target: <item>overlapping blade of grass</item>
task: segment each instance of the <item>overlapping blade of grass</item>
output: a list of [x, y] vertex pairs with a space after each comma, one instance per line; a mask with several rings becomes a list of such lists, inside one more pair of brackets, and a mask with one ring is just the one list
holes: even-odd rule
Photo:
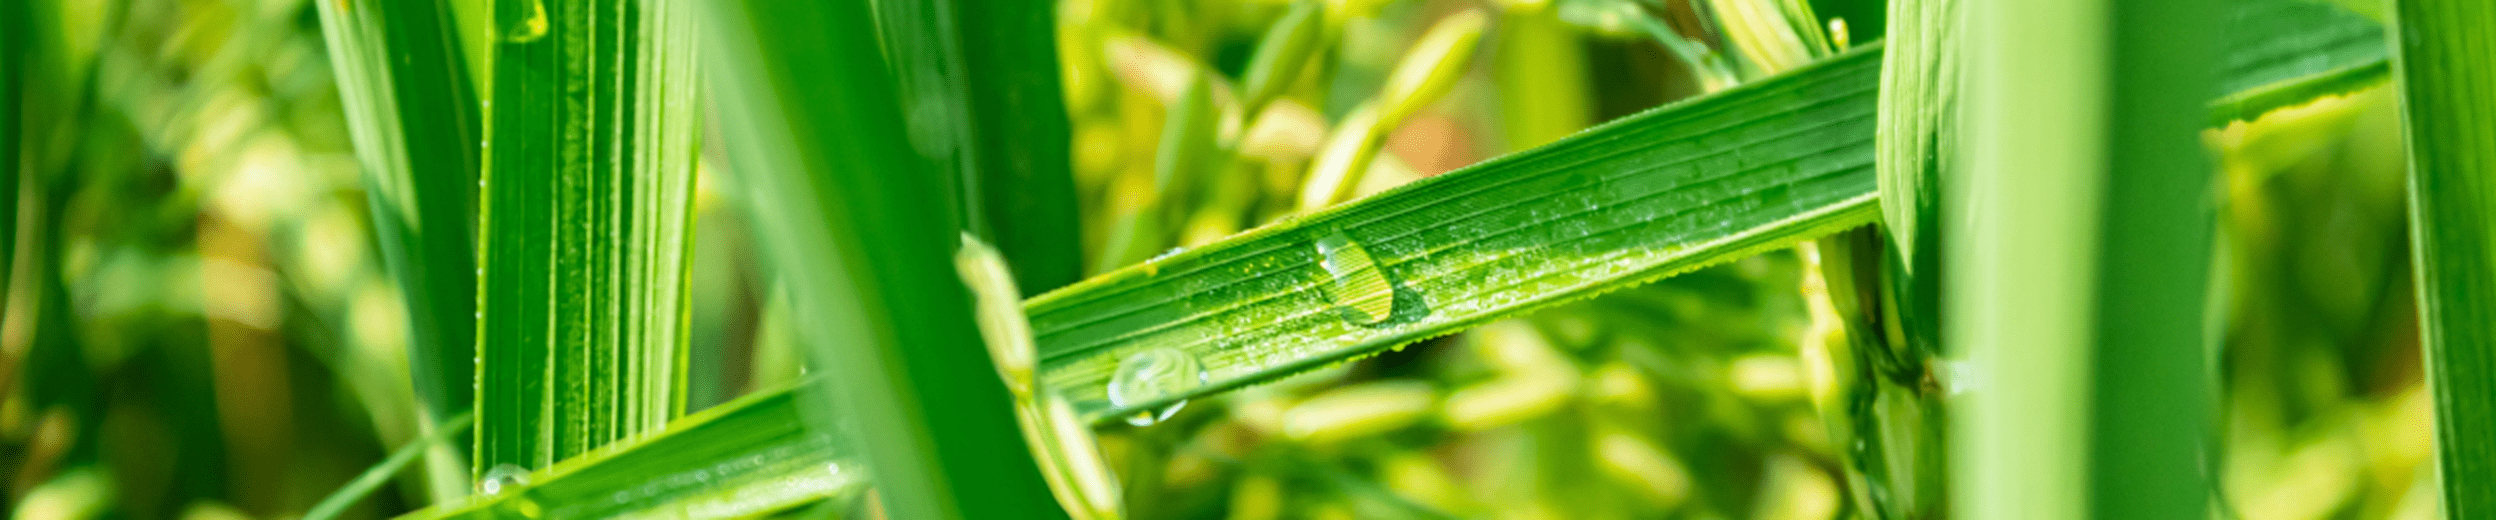
[[419, 512], [410, 518], [608, 518], [621, 516], [705, 518], [749, 516], [774, 512], [824, 499], [845, 497], [864, 488], [867, 472], [850, 451], [831, 434], [808, 427], [802, 416], [809, 395], [799, 390], [802, 384], [753, 394], [675, 421], [665, 432], [632, 445], [598, 450], [535, 473], [528, 479], [538, 484], [514, 492]]
[[[1735, 91], [1707, 99], [1765, 95], [1759, 91], [1794, 93], [1805, 84], [1846, 91], [1832, 103], [1850, 106], [1842, 111], [1859, 119], [1850, 133], [1827, 135], [1825, 146], [1856, 150], [1841, 162], [1853, 165], [1841, 178], [1848, 179], [1850, 195], [1816, 206], [1795, 205], [1774, 209], [1785, 214], [1786, 223], [1764, 226], [1765, 231], [1734, 229], [1709, 231], [1723, 238], [1743, 231], [1751, 234], [1708, 241], [1693, 239], [1678, 243], [1690, 245], [1676, 265], [1686, 266], [1698, 262], [1692, 257], [1731, 258], [1737, 255], [1726, 251], [1748, 247], [1768, 247], [1809, 237], [1814, 226], [1796, 223], [1815, 221], [1837, 226], [1858, 225], [1872, 219], [1877, 211], [1870, 199], [1875, 189], [1870, 167], [1872, 139], [1869, 117], [1876, 101], [1869, 89], [1877, 78], [1871, 69], [1879, 52], [1877, 44], [1834, 59], [1829, 63], [1758, 83], [1749, 90]], [[1274, 249], [1278, 234], [1307, 233], [1320, 222], [1340, 222], [1342, 215], [1416, 207], [1424, 201], [1416, 198], [1448, 188], [1409, 188], [1350, 203], [1329, 212], [1263, 229], [1160, 262], [1151, 263], [1110, 275], [1099, 281], [1082, 284], [1026, 302], [1026, 308], [1036, 316], [1053, 311], [1061, 319], [1073, 315], [1065, 305], [1068, 299], [1097, 300], [1114, 297], [1108, 290], [1167, 292], [1154, 286], [1186, 280], [1203, 280], [1212, 275], [1154, 282], [1156, 276], [1181, 273], [1181, 261], [1203, 262], [1202, 257], [1213, 254], [1236, 255]], [[1442, 176], [1477, 181], [1514, 175], [1528, 162], [1583, 157], [1563, 156], [1562, 152], [1581, 151], [1587, 146], [1648, 151], [1629, 141], [1632, 137], [1665, 132], [1685, 126], [1689, 118], [1732, 111], [1746, 111], [1756, 116], [1793, 125], [1799, 122], [1761, 113], [1770, 112], [1781, 114], [1799, 106], [1771, 105], [1777, 110], [1747, 109], [1740, 105], [1703, 100], [1661, 109], [1573, 136], [1553, 146], [1491, 161], [1483, 165]], [[1214, 383], [1188, 396], [1214, 392], [1226, 387], [1252, 384], [1290, 373], [1294, 368], [1316, 366], [1430, 334], [1451, 332], [1467, 324], [1453, 319], [1443, 312], [1417, 321], [1388, 320], [1383, 326], [1403, 327], [1398, 335], [1385, 337], [1350, 335], [1334, 337], [1331, 343], [1299, 343], [1299, 350], [1275, 352], [1276, 358], [1255, 359], [1238, 356], [1208, 357], [1207, 368], [1223, 367]], [[1078, 391], [1095, 399], [1087, 415], [1097, 420], [1124, 415], [1099, 400], [1106, 382], [1102, 376], [1077, 373], [1072, 377], [1060, 372], [1085, 364], [1106, 364], [1128, 348], [1120, 345], [1082, 345], [1065, 343], [1070, 338], [1062, 334], [1057, 338], [1041, 340], [1042, 353], [1057, 352], [1057, 359], [1043, 362], [1041, 377], [1085, 384]], [[1150, 312], [1155, 314], [1142, 317], [1103, 313], [1091, 314], [1094, 324], [1083, 329], [1114, 337], [1116, 331], [1157, 331], [1178, 328], [1202, 331], [1205, 325], [1161, 311], [1129, 308], [1128, 313]], [[1545, 289], [1547, 285], [1506, 289], [1488, 294], [1513, 302], [1503, 312], [1514, 313], [1538, 303], [1580, 295], [1595, 288], [1629, 284], [1635, 278], [1589, 279], [1569, 293], [1528, 292]], [[1500, 207], [1533, 196], [1526, 188], [1483, 190], [1437, 201], [1444, 207], [1477, 210]], [[1499, 244], [1522, 243], [1521, 239], [1505, 239], [1463, 218], [1442, 223], [1446, 231], [1426, 237], [1450, 242], [1500, 240]], [[1304, 273], [1317, 267], [1310, 265], [1249, 264], [1225, 268], [1231, 280], [1258, 280], [1284, 277], [1273, 273]], [[577, 470], [539, 480], [541, 486], [567, 479], [594, 478], [611, 482], [631, 482], [635, 475], [618, 466], [585, 466]], [[2307, 77], [2309, 81], [2329, 81], [2328, 73], [2380, 63], [2309, 60], [2287, 77]], [[1709, 148], [1672, 150], [1695, 158], [1754, 153], [1751, 149], [1703, 139]], [[732, 428], [724, 423], [701, 423], [687, 421], [672, 428], [670, 434], [702, 438], [724, 434], [707, 430]], [[854, 160], [859, 154], [827, 154], [779, 156], [764, 164], [819, 164], [805, 161]], [[1574, 223], [1594, 219], [1617, 222], [1625, 215], [1595, 213], [1543, 223], [1551, 229], [1575, 231]], [[739, 102], [724, 103], [724, 110], [778, 109], [772, 104], [759, 104], [766, 98], [745, 98]], [[1618, 170], [1583, 169], [1590, 174], [1624, 175], [1639, 172], [1617, 158], [1605, 164]], [[777, 92], [815, 93], [810, 84], [780, 80], [772, 88]], [[1387, 265], [1386, 273], [1397, 276], [1396, 283], [1411, 287], [1410, 274]], [[2259, 27], [2255, 30], [2310, 31], [2318, 28], [2289, 25]], [[721, 478], [746, 478], [757, 473], [768, 473], [772, 468], [750, 468], [754, 473], [720, 473]], [[985, 358], [975, 362], [964, 360], [966, 370], [989, 370]], [[625, 453], [666, 451], [656, 446], [644, 445], [625, 449]], [[1807, 115], [1841, 110], [1824, 104], [1804, 111]], [[742, 410], [762, 405], [750, 403], [722, 405], [721, 410]], [[755, 73], [733, 68], [719, 72], [729, 77], [742, 77]], [[763, 149], [773, 153], [796, 154], [803, 150], [793, 147]], [[828, 59], [796, 55], [784, 59], [814, 59], [813, 63], [832, 63]], [[814, 231], [796, 237], [828, 242]], [[1300, 285], [1298, 298], [1320, 297], [1305, 293], [1312, 288]], [[854, 322], [829, 322], [812, 325], [821, 327], [842, 326]], [[1528, 257], [1493, 265], [1514, 265], [1534, 258]], [[752, 11], [736, 11], [724, 14], [751, 16]], [[815, 246], [828, 256], [829, 244]], [[756, 43], [748, 39], [746, 46], [725, 49], [752, 48]], [[2301, 88], [2293, 82], [2277, 88]], [[784, 39], [807, 33], [781, 34]], [[539, 505], [555, 505], [552, 501], [538, 500]], [[1722, 180], [1700, 186], [1721, 186]], [[783, 261], [796, 253], [782, 252]], [[751, 107], [739, 107], [740, 103], [759, 103]], [[1145, 407], [1153, 403], [1139, 403], [1131, 409]], [[791, 271], [792, 276], [815, 275]], [[1644, 146], [1663, 147], [1670, 144], [1650, 144]], [[774, 20], [785, 20], [787, 16], [773, 16]], [[769, 211], [787, 211], [779, 208], [764, 208]], [[856, 166], [870, 163], [840, 163]], [[725, 64], [735, 60], [714, 60]], [[818, 256], [817, 260], [838, 257]], [[1307, 245], [1313, 249], [1313, 237]], [[755, 413], [740, 411], [719, 413]], [[1166, 301], [1160, 305], [1177, 305]]]
[[971, 301], [951, 262], [961, 236], [943, 213], [944, 187], [910, 148], [864, 2], [787, 3], [761, 0], [734, 0], [709, 3], [713, 72], [733, 162], [744, 177], [759, 229], [776, 241], [767, 247], [790, 289], [792, 308], [806, 317], [797, 324], [840, 413], [859, 426], [843, 434], [865, 454], [884, 510], [893, 518], [952, 519], [1063, 518], [1017, 428], [1011, 399], [974, 325]]
[[912, 146], [936, 160], [952, 180], [958, 225], [998, 247], [1008, 259], [1022, 292], [1037, 293], [1072, 283], [1081, 275], [1081, 253], [1070, 159], [1070, 131], [1060, 81], [1050, 1], [968, 2], [957, 0], [902, 0], [876, 3], [875, 13], [896, 75]]
[[498, 3], [495, 12], [500, 40], [495, 47], [483, 200], [476, 465], [480, 475], [504, 464], [537, 469], [616, 440], [657, 429], [679, 412], [683, 354], [691, 188], [699, 112], [694, 97], [690, 4], [676, 0], [536, 0]]
[[431, 419], [438, 422], [473, 405], [474, 383], [476, 280], [474, 235], [480, 128], [478, 103], [449, 9], [439, 1], [387, 1], [383, 2], [316, 2], [350, 132], [365, 176], [365, 186], [385, 264], [399, 284], [409, 314], [411, 374]]
[[[1117, 416], [1168, 404], [1168, 400], [1111, 404], [1104, 391], [1119, 359], [1142, 349], [1169, 348], [1198, 357], [1210, 372], [1205, 392], [1232, 388], [1459, 329], [1488, 319], [1659, 277], [1872, 220], [1870, 133], [1878, 55], [1859, 51], [1782, 77], [1618, 120], [1547, 146], [1431, 178], [1364, 201], [1251, 231], [1216, 244], [1106, 275], [1033, 299], [1028, 306], [1041, 347], [1043, 378], [1090, 418]], [[1317, 242], [1337, 234], [1365, 250], [1392, 287], [1391, 314], [1376, 323], [1347, 319], [1330, 299]]]
[[1964, 13], [1962, 0], [1902, 0], [1891, 3], [1888, 53], [1884, 54], [1879, 133], [1876, 138], [1884, 223], [1888, 240], [1887, 277], [1877, 283], [1890, 284], [1888, 293], [1896, 296], [1895, 312], [1910, 345], [1895, 345], [1898, 349], [1929, 348], [1938, 335], [1939, 257], [1942, 219], [1935, 216], [1942, 198], [1939, 180], [1945, 171], [1954, 171], [1959, 158], [1945, 148], [1958, 137], [1961, 118], [1959, 95], [1963, 52], [1959, 46]]
[[2397, 55], [2411, 172], [2409, 193], [2427, 375], [2436, 397], [2436, 434], [2444, 508], [2449, 518], [2489, 518], [2496, 512], [2496, 426], [2496, 316], [2496, 176], [2496, 89], [2496, 33], [2496, 4], [2475, 0], [2401, 0], [2394, 2]]

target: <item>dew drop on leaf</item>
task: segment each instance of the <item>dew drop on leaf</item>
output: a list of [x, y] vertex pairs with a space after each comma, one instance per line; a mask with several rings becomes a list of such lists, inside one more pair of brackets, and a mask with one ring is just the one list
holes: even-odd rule
[[501, 464], [490, 469], [479, 479], [478, 486], [480, 494], [488, 496], [500, 495], [511, 490], [529, 485], [528, 470], [517, 465], [511, 464]]
[[1360, 324], [1377, 323], [1391, 316], [1394, 302], [1393, 290], [1377, 264], [1361, 245], [1339, 231], [1320, 238], [1316, 245], [1327, 280], [1325, 287], [1328, 298], [1335, 306], [1350, 310], [1349, 318]]
[[[1119, 363], [1109, 386], [1108, 395], [1113, 406], [1125, 408], [1182, 395], [1204, 385], [1209, 378], [1201, 360], [1190, 354], [1171, 348], [1151, 348], [1128, 356]], [[1171, 417], [1187, 403], [1183, 399], [1160, 408], [1138, 412], [1126, 421], [1136, 426], [1149, 426]]]

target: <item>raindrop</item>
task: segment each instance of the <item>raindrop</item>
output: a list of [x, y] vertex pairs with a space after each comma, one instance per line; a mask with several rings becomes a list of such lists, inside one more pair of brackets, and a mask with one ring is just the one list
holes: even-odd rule
[[1391, 316], [1394, 302], [1393, 289], [1370, 254], [1359, 244], [1340, 232], [1335, 232], [1317, 240], [1317, 250], [1327, 276], [1326, 293], [1332, 304], [1350, 311], [1348, 318], [1359, 324], [1377, 323]]
[[[1128, 356], [1120, 362], [1109, 386], [1108, 395], [1113, 406], [1125, 408], [1182, 395], [1204, 385], [1209, 378], [1203, 364], [1196, 356], [1169, 348], [1151, 348]], [[1134, 426], [1148, 426], [1169, 418], [1187, 404], [1184, 400], [1176, 400], [1160, 408], [1141, 411], [1126, 419]]]
[[514, 489], [529, 486], [528, 470], [517, 465], [511, 464], [502, 464], [493, 467], [478, 481], [479, 491], [482, 495], [491, 496], [499, 495]]

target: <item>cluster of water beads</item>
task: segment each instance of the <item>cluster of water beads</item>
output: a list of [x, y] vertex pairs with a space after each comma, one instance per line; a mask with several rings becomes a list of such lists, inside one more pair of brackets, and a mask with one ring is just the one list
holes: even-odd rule
[[[1113, 406], [1126, 408], [1183, 395], [1204, 385], [1210, 379], [1202, 361], [1195, 356], [1170, 347], [1146, 349], [1127, 356], [1119, 363], [1108, 388], [1108, 397]], [[1185, 406], [1186, 400], [1175, 400], [1160, 408], [1140, 411], [1125, 420], [1136, 426], [1148, 426], [1167, 419]]]
[[[1140, 411], [1124, 420], [1134, 426], [1148, 426], [1166, 420], [1186, 405], [1185, 399], [1173, 400], [1205, 385], [1210, 380], [1204, 364], [1197, 356], [1174, 348], [1156, 347], [1135, 352], [1119, 361], [1108, 388], [1108, 398], [1115, 408], [1131, 408], [1152, 402], [1171, 401], [1161, 407]], [[1324, 291], [1329, 302], [1343, 312], [1347, 320], [1364, 325], [1388, 320], [1394, 310], [1393, 287], [1365, 248], [1340, 231], [1322, 236], [1315, 244], [1324, 274]], [[1155, 258], [1161, 260], [1185, 250], [1174, 249]]]

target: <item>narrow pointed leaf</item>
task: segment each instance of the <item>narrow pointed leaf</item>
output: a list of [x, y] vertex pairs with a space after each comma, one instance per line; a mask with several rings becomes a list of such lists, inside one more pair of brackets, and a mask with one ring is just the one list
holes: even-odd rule
[[1081, 254], [1070, 156], [1069, 122], [1060, 87], [1052, 3], [1039, 1], [969, 2], [958, 0], [898, 0], [877, 3], [875, 10], [899, 85], [911, 145], [937, 163], [951, 183], [959, 226], [996, 245], [1007, 256], [1022, 291], [1036, 293], [1074, 282], [1081, 273]]
[[970, 299], [951, 262], [959, 237], [939, 202], [948, 196], [938, 177], [909, 147], [903, 113], [886, 75], [866, 2], [787, 3], [755, 0], [709, 2], [713, 79], [719, 82], [721, 111], [731, 139], [730, 157], [748, 190], [759, 229], [777, 241], [767, 247], [789, 287], [793, 311], [807, 317], [797, 325], [841, 415], [860, 426], [844, 437], [858, 445], [874, 475], [880, 503], [892, 518], [933, 519], [1063, 518], [1016, 426], [1011, 399], [977, 333]]
[[469, 79], [467, 61], [454, 34], [456, 23], [445, 1], [381, 1], [373, 2], [316, 2], [365, 186], [385, 264], [400, 286], [409, 317], [411, 374], [426, 409], [437, 422], [473, 405], [475, 348], [476, 270], [475, 228], [480, 129], [478, 97]]
[[494, 11], [498, 26], [483, 199], [476, 470], [480, 475], [504, 464], [536, 469], [620, 439], [655, 430], [678, 413], [684, 337], [691, 184], [699, 113], [693, 95], [692, 20], [679, 0], [533, 0], [499, 3]]

